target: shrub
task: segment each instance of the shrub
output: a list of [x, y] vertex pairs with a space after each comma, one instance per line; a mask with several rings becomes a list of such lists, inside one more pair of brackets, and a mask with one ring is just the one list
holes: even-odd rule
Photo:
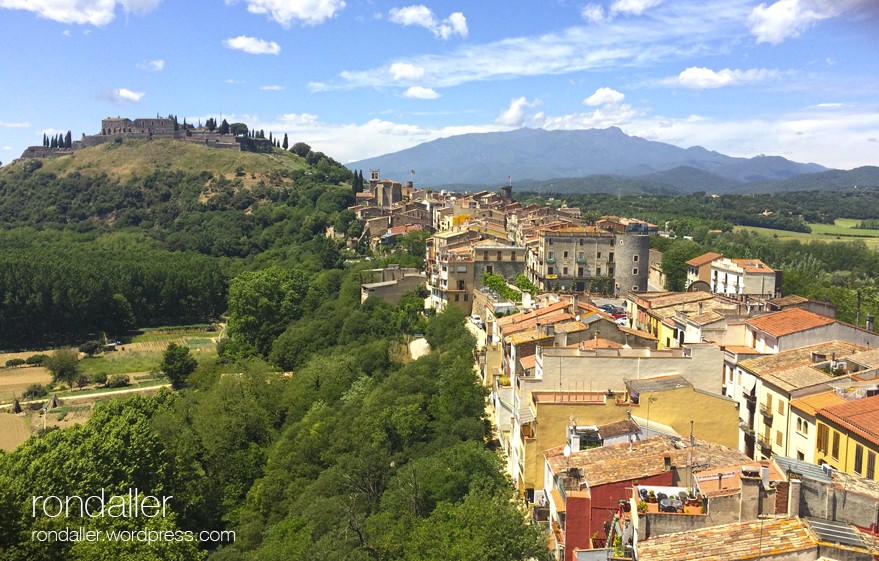
[[26, 363], [25, 359], [15, 358], [17, 359], [11, 359], [6, 361], [6, 367], [17, 367], [25, 364]]
[[88, 385], [89, 385], [90, 381], [89, 377], [86, 376], [86, 375], [82, 375], [77, 379], [76, 383], [79, 388], [82, 388]]
[[25, 363], [30, 366], [38, 366], [42, 365], [44, 361], [48, 358], [48, 355], [42, 354], [36, 354], [29, 357], [25, 360]]
[[46, 388], [39, 384], [31, 384], [25, 389], [24, 395], [31, 398], [38, 398], [47, 395], [47, 391]]
[[88, 354], [86, 355], [92, 356], [100, 351], [102, 345], [97, 341], [90, 341], [85, 343], [78, 348], [79, 351]]
[[99, 384], [106, 385], [108, 378], [108, 374], [105, 372], [101, 372], [92, 374], [90, 379], [93, 384]]
[[109, 377], [106, 386], [110, 388], [117, 388], [126, 386], [130, 383], [128, 375], [124, 374], [116, 374]]

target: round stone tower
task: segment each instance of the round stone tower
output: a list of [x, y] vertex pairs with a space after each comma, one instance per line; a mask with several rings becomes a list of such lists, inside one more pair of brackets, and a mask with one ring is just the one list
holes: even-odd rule
[[649, 257], [649, 235], [616, 234], [614, 238], [614, 251], [615, 255], [614, 264], [615, 287], [619, 297], [623, 297], [629, 290], [648, 291]]

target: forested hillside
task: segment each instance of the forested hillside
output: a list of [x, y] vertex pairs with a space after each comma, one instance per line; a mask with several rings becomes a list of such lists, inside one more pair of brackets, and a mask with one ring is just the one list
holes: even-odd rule
[[[405, 294], [397, 307], [373, 298], [360, 302], [361, 272], [391, 263], [418, 266], [424, 259], [423, 237], [406, 236], [402, 249], [374, 261], [357, 260], [343, 242], [324, 235], [329, 225], [355, 239], [362, 230], [347, 207], [353, 202], [352, 175], [327, 157], [304, 151], [304, 156], [278, 155], [303, 167], [263, 172], [250, 170], [172, 169], [121, 177], [97, 168], [60, 174], [56, 160], [14, 166], [0, 174], [0, 261], [0, 320], [5, 344], [28, 345], [81, 341], [92, 334], [148, 324], [202, 321], [228, 314], [227, 329], [214, 358], [202, 361], [178, 390], [103, 402], [84, 425], [41, 432], [10, 453], [0, 453], [0, 559], [197, 560], [210, 551], [217, 560], [541, 560], [549, 557], [542, 533], [531, 524], [490, 443], [491, 436], [485, 416], [486, 391], [473, 371], [473, 340], [458, 309], [426, 318], [423, 292]], [[146, 520], [32, 516], [32, 495], [87, 496], [104, 489], [107, 495], [126, 494], [131, 487], [152, 496], [173, 496], [167, 516]], [[127, 542], [33, 541], [31, 533], [68, 527], [107, 531], [144, 530], [194, 533], [193, 541]], [[424, 332], [433, 352], [411, 362], [404, 342], [415, 332]], [[197, 542], [198, 531], [235, 532], [217, 541]]]

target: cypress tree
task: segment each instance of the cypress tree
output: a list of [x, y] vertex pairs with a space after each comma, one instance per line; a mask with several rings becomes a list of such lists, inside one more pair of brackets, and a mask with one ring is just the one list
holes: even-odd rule
[[68, 131], [65, 138], [65, 148], [72, 148], [72, 135], [70, 130], [68, 130]]
[[285, 132], [284, 137], [282, 147], [284, 150], [287, 150], [289, 146], [288, 142], [288, 138], [286, 133]]
[[48, 138], [46, 134], [44, 132], [43, 137], [43, 146], [46, 147], [48, 146]]
[[274, 146], [274, 142], [272, 132], [270, 132], [269, 139], [269, 140]]

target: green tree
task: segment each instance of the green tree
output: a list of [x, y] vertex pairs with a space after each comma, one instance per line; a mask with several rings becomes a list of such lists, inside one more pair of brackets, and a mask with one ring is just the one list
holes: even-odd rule
[[247, 136], [248, 128], [246, 124], [242, 123], [233, 123], [229, 125], [229, 129], [230, 133], [236, 136]]
[[277, 267], [272, 267], [261, 271], [243, 273], [232, 281], [229, 291], [229, 313], [228, 330], [233, 337], [256, 348], [266, 356], [270, 352], [272, 343], [286, 328], [290, 322], [299, 318], [302, 312], [300, 304], [308, 289], [308, 279], [302, 272], [284, 270]]
[[11, 359], [6, 361], [6, 367], [11, 368], [17, 367], [25, 364], [26, 363], [25, 359], [15, 358], [16, 359]]
[[688, 240], [676, 240], [671, 246], [663, 252], [662, 263], [662, 268], [663, 272], [666, 276], [666, 289], [673, 291], [682, 291], [686, 282], [687, 272], [688, 268], [685, 262], [706, 252], [704, 248], [695, 242]]
[[305, 157], [311, 150], [311, 147], [307, 144], [303, 142], [298, 142], [292, 145], [290, 150], [294, 153], [301, 157]]
[[219, 127], [219, 134], [229, 134], [230, 131], [230, 127], [227, 121], [224, 119]]
[[428, 230], [411, 230], [402, 236], [400, 243], [410, 254], [420, 259], [424, 259], [426, 255], [426, 241], [431, 235]]
[[90, 357], [100, 352], [102, 346], [100, 342], [96, 341], [90, 341], [85, 343], [78, 348], [79, 351], [85, 353]]
[[52, 355], [45, 359], [43, 363], [52, 376], [54, 381], [59, 382], [63, 381], [70, 385], [77, 378], [79, 373], [78, 360], [78, 354], [76, 350], [69, 348], [58, 350]]
[[160, 365], [160, 369], [169, 379], [174, 387], [179, 387], [196, 368], [198, 364], [197, 360], [190, 353], [190, 349], [184, 345], [178, 345], [171, 341], [164, 352], [162, 361]]
[[92, 374], [90, 378], [91, 383], [96, 385], [100, 384], [101, 385], [107, 385], [108, 375], [106, 372], [98, 372]]

